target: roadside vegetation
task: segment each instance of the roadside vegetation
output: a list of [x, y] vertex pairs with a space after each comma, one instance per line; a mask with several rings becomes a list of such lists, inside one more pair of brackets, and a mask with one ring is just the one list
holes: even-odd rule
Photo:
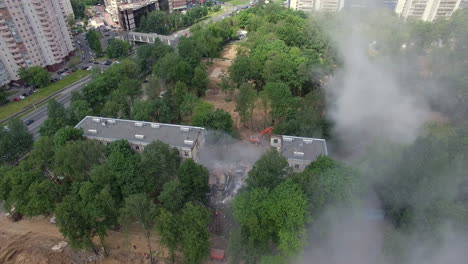
[[3, 120], [7, 118], [20, 111], [26, 107], [30, 106], [40, 101], [54, 93], [68, 86], [85, 77], [90, 74], [90, 71], [78, 70], [68, 76], [67, 76], [62, 79], [43, 88], [39, 88], [36, 92], [22, 100], [17, 102], [11, 102], [5, 105], [0, 106], [0, 120]]

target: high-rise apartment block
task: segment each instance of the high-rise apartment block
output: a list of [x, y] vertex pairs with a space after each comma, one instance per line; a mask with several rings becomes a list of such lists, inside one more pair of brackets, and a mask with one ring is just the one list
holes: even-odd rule
[[307, 12], [314, 11], [318, 11], [335, 12], [339, 11], [343, 8], [344, 4], [344, 0], [289, 0], [289, 8], [297, 10], [301, 10]]
[[398, 0], [398, 2], [395, 11], [397, 14], [404, 18], [415, 18], [420, 19], [426, 21], [432, 21], [438, 18], [450, 17], [459, 7], [461, 0]]
[[74, 16], [73, 7], [72, 9], [71, 1], [69, 0], [58, 0], [66, 17], [68, 18], [71, 14], [72, 15]]
[[74, 50], [74, 46], [66, 19], [67, 11], [64, 2], [70, 0], [0, 0], [0, 85], [4, 85], [13, 80], [20, 79], [17, 73], [20, 67], [27, 67], [35, 65], [46, 67], [50, 70], [56, 70], [67, 56]]

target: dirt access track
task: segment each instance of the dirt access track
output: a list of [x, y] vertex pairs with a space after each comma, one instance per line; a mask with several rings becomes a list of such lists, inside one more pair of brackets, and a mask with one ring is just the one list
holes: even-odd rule
[[247, 141], [252, 135], [256, 135], [257, 133], [265, 128], [268, 123], [268, 118], [260, 106], [260, 102], [257, 102], [252, 117], [252, 121], [248, 124], [244, 124], [241, 122], [239, 114], [235, 111], [236, 107], [235, 98], [238, 92], [229, 93], [222, 91], [218, 85], [221, 81], [223, 74], [228, 74], [228, 69], [231, 65], [236, 57], [237, 53], [237, 45], [234, 43], [225, 46], [223, 50], [220, 58], [213, 59], [212, 64], [205, 61], [207, 66], [207, 71], [210, 83], [204, 100], [214, 105], [215, 109], [221, 109], [229, 113], [233, 120], [234, 127], [237, 131], [240, 138]]

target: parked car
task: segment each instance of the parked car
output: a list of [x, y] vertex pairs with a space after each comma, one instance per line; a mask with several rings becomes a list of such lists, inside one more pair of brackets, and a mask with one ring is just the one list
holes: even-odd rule
[[13, 101], [20, 101], [21, 99], [17, 97], [18, 98], [14, 98]]
[[34, 120], [32, 119], [30, 119], [26, 121], [25, 124], [27, 126], [28, 126], [33, 123], [34, 123]]
[[103, 64], [106, 65], [111, 65], [113, 63], [111, 61], [107, 61]]
[[94, 64], [99, 64], [99, 62], [97, 61], [95, 61]]
[[23, 97], [27, 97], [29, 95], [27, 93], [23, 93], [22, 95]]
[[19, 97], [21, 100], [26, 98], [24, 97], [26, 96], [21, 95]]

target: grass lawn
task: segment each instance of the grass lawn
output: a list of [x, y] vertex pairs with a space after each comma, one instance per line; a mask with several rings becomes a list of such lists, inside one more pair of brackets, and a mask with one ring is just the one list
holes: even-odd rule
[[42, 100], [47, 97], [54, 93], [79, 80], [92, 73], [89, 71], [79, 70], [74, 73], [70, 75], [55, 83], [53, 83], [46, 87], [38, 89], [37, 92], [31, 95], [20, 101], [15, 102], [15, 101], [7, 103], [6, 105], [0, 106], [0, 121], [5, 119], [27, 107]]
[[221, 2], [228, 3], [235, 5], [242, 5], [247, 4], [251, 1], [249, 0], [225, 0]]

